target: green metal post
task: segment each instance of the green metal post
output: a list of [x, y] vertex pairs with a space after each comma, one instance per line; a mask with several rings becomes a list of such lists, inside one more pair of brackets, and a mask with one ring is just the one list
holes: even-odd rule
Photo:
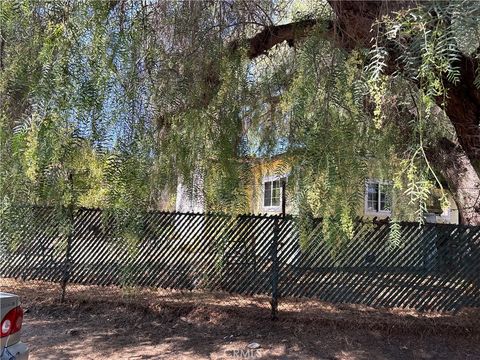
[[279, 217], [274, 217], [274, 231], [271, 248], [271, 261], [272, 259], [271, 276], [272, 293], [271, 304], [271, 314], [272, 320], [278, 320], [278, 300], [279, 296], [278, 287], [279, 271], [278, 254], [279, 230]]

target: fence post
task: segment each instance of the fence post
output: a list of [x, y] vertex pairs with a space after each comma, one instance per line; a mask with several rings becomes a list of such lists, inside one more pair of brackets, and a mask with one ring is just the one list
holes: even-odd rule
[[271, 276], [272, 293], [271, 302], [271, 314], [272, 320], [278, 320], [278, 296], [279, 298], [278, 289], [279, 270], [278, 255], [279, 229], [279, 217], [275, 215], [274, 220], [274, 230], [272, 242], [271, 247], [271, 261], [272, 259]]
[[62, 283], [61, 288], [62, 286], [61, 302], [63, 303], [65, 299], [66, 291], [66, 287], [69, 280], [70, 274], [70, 256], [72, 241], [74, 235], [75, 229], [75, 224], [74, 211], [73, 207], [69, 207], [67, 211], [68, 211], [68, 215], [70, 223], [70, 227], [67, 239], [67, 243], [64, 263], [62, 279]]

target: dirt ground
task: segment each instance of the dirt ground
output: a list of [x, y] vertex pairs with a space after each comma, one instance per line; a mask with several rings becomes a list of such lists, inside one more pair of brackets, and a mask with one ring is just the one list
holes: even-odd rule
[[[268, 297], [245, 297], [197, 292], [162, 291], [109, 288], [77, 287], [68, 291], [66, 303], [59, 303], [59, 285], [42, 282], [22, 282], [0, 278], [0, 290], [14, 292], [21, 296], [26, 311], [22, 339], [31, 347], [31, 359], [252, 359], [480, 359], [480, 312], [476, 310], [465, 310], [457, 314], [425, 314], [403, 310], [378, 310], [360, 306], [347, 305], [335, 306], [316, 301], [298, 300], [281, 300], [278, 321], [271, 321]], [[251, 349], [252, 343], [257, 343], [259, 347]]]

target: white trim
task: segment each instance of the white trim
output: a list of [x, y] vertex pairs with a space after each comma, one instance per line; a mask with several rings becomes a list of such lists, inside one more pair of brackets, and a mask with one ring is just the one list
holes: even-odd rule
[[[368, 216], [379, 216], [386, 217], [391, 216], [392, 212], [392, 209], [388, 210], [389, 211], [384, 210], [380, 210], [380, 185], [392, 185], [391, 181], [380, 180], [376, 179], [366, 179], [365, 181], [364, 192], [364, 214]], [[378, 211], [373, 211], [368, 208], [368, 185], [371, 184], [375, 184], [375, 183], [379, 185], [378, 189], [379, 193], [378, 204]], [[392, 202], [391, 207], [393, 207], [393, 196], [392, 198]]]
[[275, 181], [285, 179], [286, 182], [289, 174], [285, 174], [283, 175], [271, 175], [265, 176], [262, 178], [261, 189], [261, 207], [264, 211], [269, 212], [278, 212], [282, 211], [283, 191], [283, 189], [280, 181], [280, 204], [277, 206], [265, 206], [265, 183], [270, 182], [272, 182], [272, 190], [273, 188], [273, 181]]
[[263, 176], [262, 179], [262, 184], [266, 182], [271, 181], [279, 180], [285, 178], [285, 179], [287, 178], [289, 174], [280, 175], [273, 175]]

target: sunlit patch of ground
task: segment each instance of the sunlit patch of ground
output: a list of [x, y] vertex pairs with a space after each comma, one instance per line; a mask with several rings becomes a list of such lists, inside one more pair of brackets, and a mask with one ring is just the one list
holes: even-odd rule
[[[147, 290], [73, 286], [67, 293], [65, 304], [59, 302], [61, 292], [58, 285], [45, 282], [24, 282], [0, 278], [0, 290], [19, 293], [26, 309], [23, 340], [29, 344], [34, 359], [255, 359], [480, 359], [480, 313], [475, 310], [466, 310], [456, 314], [420, 313], [407, 310], [379, 310], [361, 306], [349, 305], [336, 306], [312, 300], [281, 300], [279, 320], [271, 321], [268, 297], [244, 297], [218, 293]], [[259, 348], [248, 348], [252, 342], [259, 343]]]

